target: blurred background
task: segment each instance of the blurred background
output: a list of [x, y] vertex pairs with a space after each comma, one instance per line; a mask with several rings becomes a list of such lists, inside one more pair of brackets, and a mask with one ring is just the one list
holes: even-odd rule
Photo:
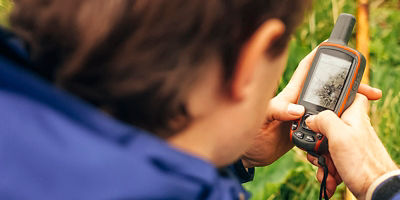
[[[396, 162], [400, 164], [400, 141], [399, 137], [400, 131], [400, 9], [400, 0], [369, 0], [366, 5], [369, 10], [369, 16], [366, 25], [369, 29], [369, 38], [359, 38], [358, 45], [369, 45], [370, 60], [369, 83], [373, 86], [383, 90], [383, 98], [371, 104], [370, 114], [372, 123], [389, 152]], [[244, 185], [252, 194], [252, 199], [274, 200], [281, 199], [299, 200], [318, 199], [320, 186], [315, 177], [316, 168], [307, 162], [304, 152], [295, 148], [269, 167], [256, 168], [256, 175], [254, 181]], [[299, 27], [290, 44], [290, 55], [288, 60], [287, 69], [281, 81], [280, 90], [286, 85], [299, 61], [321, 42], [328, 38], [336, 18], [342, 12], [350, 13], [356, 15], [358, 5], [356, 0], [314, 0], [313, 8], [307, 14], [303, 24]], [[11, 0], [0, 0], [0, 22], [2, 26], [8, 27], [8, 16], [13, 6]], [[345, 188], [342, 183], [332, 199], [345, 199]], [[351, 47], [356, 48], [356, 35], [354, 30], [353, 38], [350, 42]]]

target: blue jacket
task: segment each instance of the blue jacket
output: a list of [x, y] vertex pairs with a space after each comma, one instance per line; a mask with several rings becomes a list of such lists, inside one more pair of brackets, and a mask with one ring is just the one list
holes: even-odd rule
[[58, 89], [29, 71], [29, 65], [28, 54], [22, 46], [19, 40], [5, 31], [0, 31], [0, 199], [49, 199], [53, 200], [90, 199], [238, 199], [246, 194], [235, 174], [241, 174], [231, 169], [217, 170], [212, 164], [173, 148], [165, 142], [138, 128], [122, 123], [103, 113], [80, 99]]

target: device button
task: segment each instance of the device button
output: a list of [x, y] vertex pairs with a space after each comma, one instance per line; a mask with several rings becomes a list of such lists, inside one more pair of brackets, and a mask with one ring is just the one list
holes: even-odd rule
[[293, 131], [297, 129], [298, 127], [298, 123], [299, 122], [295, 121], [292, 123], [292, 127], [291, 128]]
[[321, 140], [323, 136], [322, 134], [318, 133], [317, 132], [316, 136], [318, 140]]
[[315, 141], [314, 137], [310, 135], [306, 135], [304, 139], [305, 141], [310, 142], [315, 142]]
[[294, 135], [299, 138], [302, 139], [303, 139], [304, 135], [303, 133], [299, 132], [295, 132]]

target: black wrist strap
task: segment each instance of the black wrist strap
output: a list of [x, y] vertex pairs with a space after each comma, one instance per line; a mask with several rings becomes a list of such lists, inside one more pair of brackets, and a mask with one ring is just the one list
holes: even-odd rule
[[243, 163], [240, 159], [231, 166], [232, 167], [234, 172], [239, 179], [241, 183], [245, 183], [253, 180], [255, 172], [255, 169], [253, 168], [248, 168], [246, 171], [246, 169], [243, 164]]
[[324, 194], [324, 198], [325, 200], [329, 200], [326, 189], [326, 182], [328, 174], [328, 166], [327, 168], [325, 157], [323, 157], [322, 155], [318, 157], [318, 164], [322, 167], [324, 172], [323, 179], [321, 183], [319, 198], [319, 200], [322, 200], [322, 193]]

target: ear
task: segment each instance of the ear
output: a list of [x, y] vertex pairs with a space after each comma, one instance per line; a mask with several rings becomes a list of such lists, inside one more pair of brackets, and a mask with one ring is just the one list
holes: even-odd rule
[[232, 80], [231, 89], [231, 94], [233, 99], [238, 100], [243, 99], [247, 94], [256, 71], [257, 64], [260, 63], [261, 59], [265, 59], [266, 53], [267, 51], [272, 45], [275, 40], [282, 36], [285, 30], [285, 26], [281, 20], [275, 19], [271, 19], [264, 22], [244, 45], [241, 50], [239, 54], [238, 61], [235, 67]]

